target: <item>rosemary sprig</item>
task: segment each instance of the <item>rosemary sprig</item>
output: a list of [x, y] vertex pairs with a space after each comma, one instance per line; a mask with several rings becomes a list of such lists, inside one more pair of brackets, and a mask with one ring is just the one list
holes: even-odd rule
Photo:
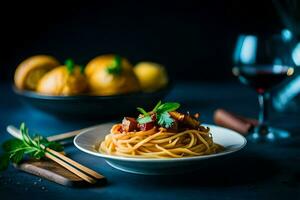
[[22, 123], [20, 127], [21, 137], [22, 135], [21, 139], [16, 139], [16, 138], [5, 141], [2, 146], [4, 152], [0, 157], [0, 171], [1, 171], [5, 170], [8, 166], [10, 162], [18, 164], [25, 156], [29, 156], [31, 158], [40, 159], [44, 157], [46, 152], [45, 148], [49, 148], [57, 151], [61, 151], [63, 150], [63, 146], [58, 143], [54, 142], [50, 142], [45, 138], [39, 135], [35, 136], [36, 137], [31, 138], [28, 131], [28, 128], [26, 128], [25, 123]]

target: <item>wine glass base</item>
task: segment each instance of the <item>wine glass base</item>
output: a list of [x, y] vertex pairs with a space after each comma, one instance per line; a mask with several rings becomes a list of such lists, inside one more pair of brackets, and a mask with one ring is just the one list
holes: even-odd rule
[[287, 139], [290, 137], [290, 133], [288, 131], [280, 129], [270, 127], [268, 132], [266, 134], [262, 134], [256, 131], [255, 131], [247, 136], [247, 139], [254, 142], [275, 142], [281, 140]]

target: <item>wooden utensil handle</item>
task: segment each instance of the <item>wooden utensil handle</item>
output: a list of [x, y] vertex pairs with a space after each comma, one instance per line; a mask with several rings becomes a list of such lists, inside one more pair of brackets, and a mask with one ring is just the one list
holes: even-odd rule
[[92, 184], [96, 183], [96, 180], [92, 178], [78, 170], [67, 163], [54, 156], [50, 153], [46, 152], [45, 155], [48, 158], [52, 160], [63, 167], [75, 174], [84, 180]]
[[82, 131], [86, 129], [79, 129], [81, 130], [77, 130], [65, 133], [55, 135], [47, 137], [47, 140], [50, 141], [58, 141], [63, 140], [74, 137], [80, 133]]
[[71, 164], [72, 165], [86, 173], [94, 177], [95, 178], [100, 179], [105, 178], [105, 177], [91, 169], [86, 167], [67, 157], [51, 149], [47, 148], [46, 147], [46, 151], [47, 151], [64, 161]]

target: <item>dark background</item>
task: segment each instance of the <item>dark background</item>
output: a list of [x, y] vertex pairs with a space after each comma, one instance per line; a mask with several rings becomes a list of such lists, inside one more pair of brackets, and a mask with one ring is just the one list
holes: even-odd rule
[[231, 55], [237, 35], [241, 33], [262, 33], [280, 31], [282, 25], [271, 0], [261, 1], [244, 0], [240, 1], [194, 1], [188, 0], [176, 1], [87, 1], [40, 1], [32, 2], [15, 0], [7, 3], [0, 8], [1, 32], [0, 80], [12, 80], [14, 70], [18, 63], [29, 56], [37, 54], [50, 54], [56, 57], [61, 61], [70, 57], [80, 64], [85, 64], [93, 57], [101, 54], [114, 52], [127, 57], [134, 63], [143, 60], [149, 60], [161, 63], [166, 66], [174, 78], [182, 80], [228, 80], [233, 78], [231, 74]]

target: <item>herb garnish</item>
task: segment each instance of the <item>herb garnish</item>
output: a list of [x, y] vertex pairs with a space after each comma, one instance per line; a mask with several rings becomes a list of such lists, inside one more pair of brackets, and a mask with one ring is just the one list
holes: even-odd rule
[[114, 58], [113, 63], [106, 68], [107, 72], [110, 74], [116, 75], [120, 75], [120, 74], [122, 70], [122, 60], [121, 56], [117, 55]]
[[151, 117], [152, 116], [143, 116], [145, 117], [141, 117], [137, 119], [138, 123], [141, 124], [145, 124], [153, 121]]
[[70, 75], [71, 74], [72, 74], [74, 70], [75, 66], [75, 64], [73, 60], [72, 59], [68, 59], [65, 61], [65, 65]]
[[162, 104], [162, 103], [160, 100], [151, 112], [147, 112], [142, 108], [138, 107], [137, 110], [141, 112], [143, 115], [143, 117], [139, 117], [137, 120], [139, 124], [142, 124], [151, 122], [152, 120], [150, 113], [152, 114], [156, 114], [157, 122], [160, 126], [162, 126], [166, 128], [170, 128], [173, 124], [174, 123], [174, 119], [170, 116], [169, 112], [177, 110], [180, 106], [180, 104], [175, 102], [167, 102]]
[[138, 118], [137, 120], [139, 124], [143, 124], [148, 123], [152, 121], [152, 119], [149, 113], [144, 110], [143, 108], [139, 107], [137, 107], [137, 110], [143, 114], [143, 117]]
[[32, 158], [39, 159], [43, 158], [44, 157], [46, 152], [46, 148], [49, 148], [57, 151], [61, 151], [63, 150], [63, 146], [58, 143], [54, 142], [50, 142], [45, 138], [41, 136], [38, 135], [32, 138], [30, 136], [28, 130], [25, 125], [25, 123], [21, 123], [20, 130], [22, 138], [20, 139], [15, 138], [13, 139], [7, 140], [7, 141], [3, 143], [2, 147], [4, 151], [4, 152], [0, 157], [0, 171], [5, 170], [8, 166], [10, 161], [13, 163], [18, 163], [27, 155]]

